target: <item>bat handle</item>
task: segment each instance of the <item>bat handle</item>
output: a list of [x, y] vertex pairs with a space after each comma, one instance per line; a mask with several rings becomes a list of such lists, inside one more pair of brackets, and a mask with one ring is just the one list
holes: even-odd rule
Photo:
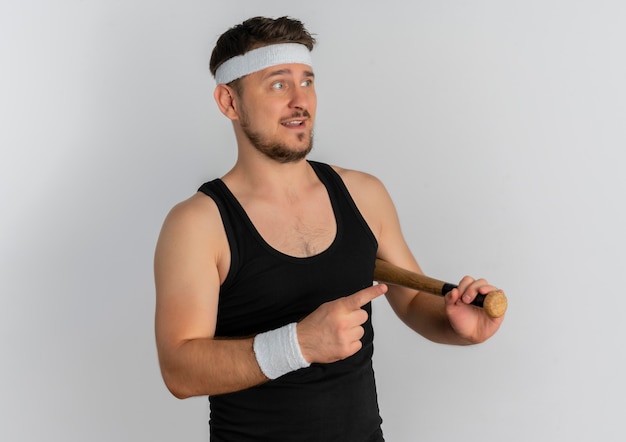
[[[503, 316], [506, 311], [508, 304], [506, 296], [501, 290], [495, 290], [486, 294], [478, 294], [470, 304], [484, 309], [485, 313], [492, 318], [497, 318]], [[458, 287], [456, 285], [448, 283], [444, 283], [442, 290], [442, 295], [444, 295], [453, 289]]]

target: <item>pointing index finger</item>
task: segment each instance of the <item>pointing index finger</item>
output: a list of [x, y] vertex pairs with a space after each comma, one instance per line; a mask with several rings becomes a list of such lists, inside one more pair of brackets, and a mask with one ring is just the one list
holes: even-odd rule
[[387, 292], [387, 286], [384, 284], [378, 284], [366, 288], [347, 297], [347, 300], [352, 308], [357, 309], [361, 308], [374, 299]]

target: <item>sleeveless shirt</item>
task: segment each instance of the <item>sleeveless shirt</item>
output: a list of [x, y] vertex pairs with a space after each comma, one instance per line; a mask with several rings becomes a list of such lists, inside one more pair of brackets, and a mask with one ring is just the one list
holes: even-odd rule
[[[244, 337], [271, 330], [302, 319], [323, 303], [348, 295], [372, 285], [377, 242], [338, 174], [327, 164], [309, 161], [317, 176], [327, 189], [336, 221], [336, 235], [330, 246], [319, 254], [304, 258], [289, 256], [271, 247], [261, 236], [236, 198], [219, 178], [206, 183], [198, 190], [213, 199], [219, 210], [230, 247], [231, 263], [228, 274], [220, 288], [215, 337]], [[343, 360], [328, 364], [314, 364], [249, 389], [210, 397], [210, 441], [303, 441], [378, 442], [383, 441], [372, 362], [374, 334], [371, 319], [371, 302], [363, 307], [369, 314], [360, 351]]]

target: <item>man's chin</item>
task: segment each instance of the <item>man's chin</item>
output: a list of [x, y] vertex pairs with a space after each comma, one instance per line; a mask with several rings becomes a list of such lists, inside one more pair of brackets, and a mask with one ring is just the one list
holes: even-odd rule
[[306, 158], [311, 151], [313, 146], [313, 143], [301, 143], [298, 145], [287, 145], [278, 143], [274, 144], [268, 144], [256, 142], [253, 142], [254, 147], [259, 151], [271, 159], [281, 163], [291, 163], [300, 161]]
[[309, 146], [300, 150], [287, 150], [289, 149], [272, 150], [268, 152], [263, 151], [268, 157], [278, 162], [285, 164], [298, 162], [304, 160], [312, 150], [312, 146]]

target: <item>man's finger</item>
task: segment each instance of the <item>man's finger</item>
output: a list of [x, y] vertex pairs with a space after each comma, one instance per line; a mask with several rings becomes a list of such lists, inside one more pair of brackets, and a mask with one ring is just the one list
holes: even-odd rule
[[352, 309], [358, 309], [362, 307], [374, 299], [383, 294], [387, 292], [387, 286], [384, 284], [378, 284], [362, 290], [346, 297], [345, 300]]

